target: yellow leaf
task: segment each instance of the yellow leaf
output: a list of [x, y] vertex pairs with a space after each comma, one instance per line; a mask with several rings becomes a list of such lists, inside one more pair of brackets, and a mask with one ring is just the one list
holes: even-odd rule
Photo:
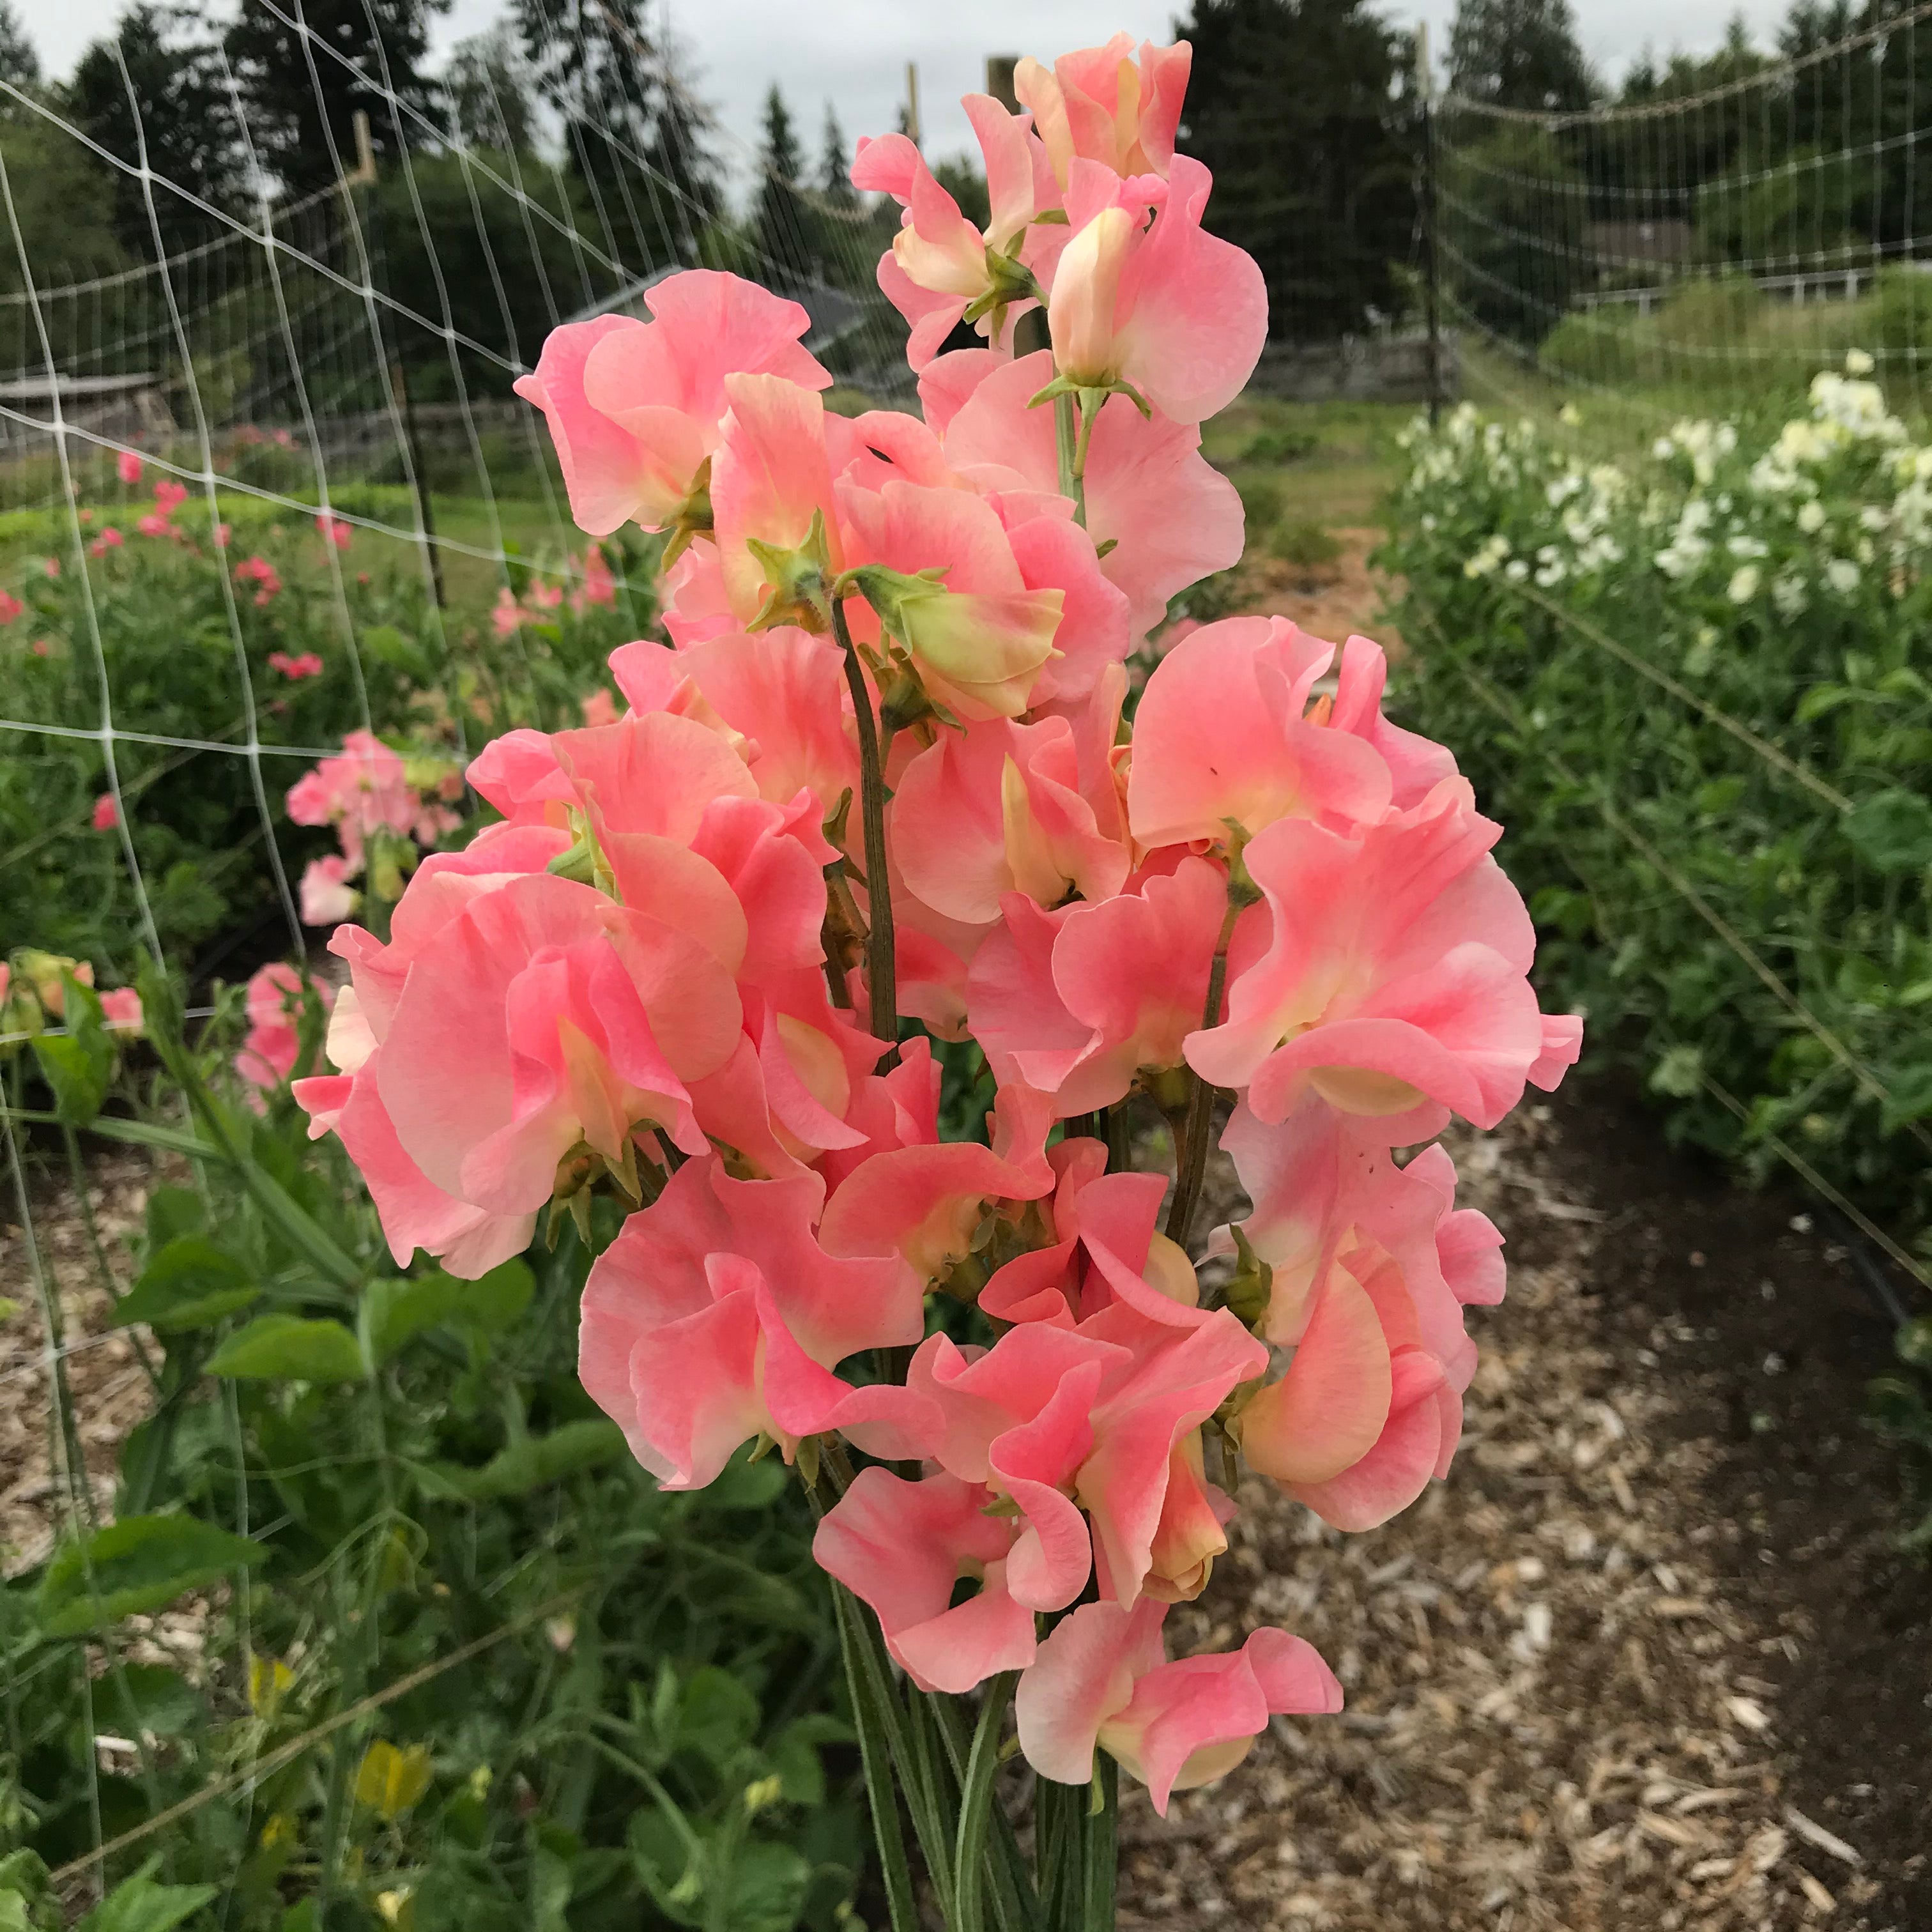
[[430, 1754], [426, 1746], [415, 1744], [400, 1750], [385, 1740], [377, 1740], [369, 1747], [357, 1772], [353, 1793], [357, 1802], [374, 1809], [385, 1822], [392, 1821], [416, 1804], [428, 1790], [431, 1773]]
[[272, 1719], [286, 1691], [293, 1680], [290, 1667], [279, 1660], [256, 1654], [249, 1658], [248, 1693], [250, 1708], [258, 1716]]

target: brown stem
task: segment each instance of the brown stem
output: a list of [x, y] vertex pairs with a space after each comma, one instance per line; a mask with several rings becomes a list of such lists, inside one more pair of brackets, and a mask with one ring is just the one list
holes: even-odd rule
[[[1203, 1180], [1216, 1088], [1190, 1066], [1188, 1105], [1180, 1139], [1178, 1144], [1176, 1188], [1164, 1230], [1167, 1238], [1186, 1249]], [[1228, 949], [1242, 905], [1232, 892], [1212, 962], [1202, 1022], [1203, 1030], [1218, 1024], [1226, 977]]]
[[838, 598], [829, 600], [832, 629], [844, 656], [847, 681], [854, 704], [860, 754], [862, 825], [868, 893], [868, 980], [872, 1033], [887, 1046], [883, 1063], [888, 1070], [898, 1065], [896, 950], [884, 826], [885, 790], [877, 722], [870, 690]]

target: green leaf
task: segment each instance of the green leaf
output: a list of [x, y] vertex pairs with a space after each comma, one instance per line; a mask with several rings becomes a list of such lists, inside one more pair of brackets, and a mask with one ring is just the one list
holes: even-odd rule
[[256, 1300], [261, 1292], [243, 1264], [197, 1233], [178, 1236], [155, 1252], [129, 1292], [116, 1305], [112, 1319], [119, 1326], [142, 1322], [163, 1332], [208, 1326]]
[[470, 1468], [451, 1462], [415, 1465], [415, 1472], [425, 1493], [434, 1498], [477, 1502], [520, 1495], [568, 1476], [616, 1461], [628, 1452], [622, 1430], [608, 1418], [598, 1417], [566, 1424], [544, 1436], [529, 1437], [506, 1448], [479, 1468]]
[[37, 1610], [42, 1630], [48, 1636], [70, 1636], [92, 1631], [101, 1624], [160, 1607], [188, 1592], [215, 1583], [239, 1568], [265, 1562], [268, 1552], [259, 1545], [194, 1517], [177, 1514], [125, 1517], [84, 1539], [64, 1545], [50, 1559], [38, 1592]]
[[1654, 1090], [1677, 1098], [1688, 1097], [1700, 1091], [1702, 1082], [1702, 1060], [1700, 1049], [1694, 1045], [1682, 1044], [1669, 1048], [1649, 1074], [1648, 1084]]
[[1919, 1316], [1904, 1324], [1899, 1329], [1896, 1340], [1896, 1352], [1901, 1360], [1921, 1368], [1932, 1368], [1932, 1316]]
[[158, 1737], [178, 1737], [190, 1730], [202, 1710], [202, 1701], [193, 1687], [176, 1672], [160, 1666], [128, 1664], [112, 1672], [94, 1691], [96, 1713], [103, 1728], [149, 1732]]
[[89, 1009], [86, 1000], [76, 996], [88, 992], [69, 979], [66, 1009], [66, 1033], [36, 1034], [30, 1042], [42, 1074], [52, 1092], [56, 1115], [66, 1125], [83, 1127], [92, 1121], [104, 1105], [112, 1076], [113, 1050], [100, 1018], [98, 998]]
[[217, 1888], [212, 1886], [173, 1886], [157, 1883], [150, 1875], [160, 1863], [158, 1858], [118, 1886], [80, 1922], [76, 1932], [168, 1932], [218, 1897]]
[[1886, 1084], [1888, 1097], [1882, 1110], [1881, 1125], [1886, 1133], [1894, 1132], [1909, 1124], [1932, 1115], [1932, 1060], [1909, 1066], [1886, 1070]]
[[440, 1272], [414, 1279], [380, 1279], [370, 1283], [363, 1292], [358, 1309], [358, 1328], [364, 1354], [373, 1366], [387, 1362], [410, 1340], [430, 1328], [452, 1319], [460, 1306], [467, 1285]]
[[726, 1932], [794, 1932], [809, 1886], [812, 1869], [801, 1855], [789, 1846], [772, 1843], [754, 1843], [742, 1847], [731, 1860], [724, 1880], [726, 1895], [720, 1924]]
[[1880, 793], [1858, 804], [1844, 820], [1847, 838], [1862, 857], [1877, 870], [1898, 874], [1932, 868], [1932, 802], [1916, 793], [1895, 789]]
[[202, 1232], [206, 1216], [200, 1196], [190, 1188], [161, 1185], [151, 1190], [146, 1205], [146, 1222], [148, 1252], [152, 1256], [182, 1235]]
[[721, 1768], [755, 1735], [760, 1719], [760, 1706], [752, 1692], [725, 1669], [706, 1665], [694, 1672], [684, 1687], [674, 1737], [675, 1748], [694, 1750]]
[[491, 1334], [502, 1332], [521, 1318], [533, 1298], [536, 1280], [529, 1264], [519, 1258], [504, 1262], [476, 1280], [456, 1283], [461, 1299], [454, 1318]]
[[361, 1379], [365, 1371], [362, 1351], [354, 1334], [344, 1324], [329, 1319], [307, 1319], [280, 1312], [260, 1316], [226, 1340], [206, 1364], [208, 1373], [232, 1378], [290, 1380], [319, 1383], [341, 1383]]

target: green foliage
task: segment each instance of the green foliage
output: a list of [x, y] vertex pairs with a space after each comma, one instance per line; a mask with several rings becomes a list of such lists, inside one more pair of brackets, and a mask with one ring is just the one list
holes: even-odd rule
[[1286, 494], [1280, 480], [1265, 472], [1244, 473], [1233, 478], [1241, 500], [1247, 530], [1252, 538], [1264, 535], [1282, 518]]
[[[96, 640], [106, 666], [116, 732], [238, 747], [256, 726], [270, 827], [288, 878], [334, 844], [328, 830], [291, 826], [284, 798], [314, 758], [286, 748], [329, 747], [370, 718], [389, 724], [389, 741], [454, 775], [466, 730], [577, 723], [580, 694], [600, 682], [609, 650], [647, 628], [652, 612], [644, 548], [613, 541], [604, 547], [621, 580], [612, 604], [535, 611], [506, 637], [487, 613], [502, 574], [439, 614], [412, 552], [365, 534], [353, 542], [338, 579], [310, 523], [242, 510], [223, 499], [230, 566], [259, 554], [273, 567], [281, 586], [258, 604], [250, 580], [224, 587], [202, 504], [184, 505], [175, 518], [184, 542], [133, 533], [142, 506], [89, 509], [88, 528], [128, 526], [125, 542], [96, 557], [74, 552], [70, 530], [36, 512], [10, 519], [24, 610], [0, 632], [0, 678], [11, 719], [70, 729], [100, 717]], [[146, 935], [120, 836], [93, 827], [94, 801], [111, 786], [104, 748], [92, 737], [0, 731], [0, 934], [96, 964], [106, 980], [126, 976]], [[114, 769], [154, 929], [165, 955], [176, 960], [277, 916], [278, 886], [248, 758], [119, 738]], [[410, 521], [404, 494], [364, 488], [337, 501], [345, 514]], [[319, 657], [320, 674], [291, 681], [270, 660]], [[513, 559], [510, 580], [522, 591], [532, 572]]]
[[1319, 524], [1306, 520], [1291, 520], [1276, 524], [1268, 541], [1269, 554], [1279, 560], [1306, 573], [1317, 574], [1329, 569], [1342, 554], [1340, 542]]
[[[1712, 1150], [1760, 1179], [1802, 1163], [1928, 1261], [1932, 1254], [1932, 683], [1923, 646], [1932, 611], [1932, 531], [1919, 508], [1932, 458], [1909, 446], [1874, 388], [1822, 376], [1797, 422], [1681, 422], [1644, 464], [1589, 466], [1524, 424], [1508, 428], [1459, 410], [1434, 438], [1419, 431], [1382, 562], [1407, 579], [1398, 621], [1416, 646], [1407, 693], [1434, 734], [1454, 745], [1485, 808], [1509, 827], [1500, 853], [1542, 931], [1536, 974], [1546, 1006], [1583, 1010], [1591, 1057], [1636, 1070], [1678, 1139]], [[1932, 1503], [1931, 1331], [1921, 1319], [1901, 1336], [1902, 1372], [1874, 1389], [1879, 1422], [1904, 1445], [1923, 1503]], [[1932, 1515], [1916, 1538], [1932, 1554]]]
[[[172, 1032], [167, 988], [151, 974], [142, 981], [164, 1064], [189, 1099], [191, 1184], [154, 1190], [122, 1318], [148, 1324], [154, 1406], [123, 1445], [111, 1521], [76, 1526], [49, 1557], [0, 1588], [0, 1932], [50, 1932], [61, 1920], [49, 1871], [171, 1814], [106, 1862], [92, 1932], [284, 1932], [407, 1924], [422, 1932], [840, 1931], [848, 1926], [863, 1850], [848, 1726], [833, 1710], [838, 1654], [801, 1489], [778, 1459], [734, 1464], [704, 1492], [660, 1493], [575, 1378], [577, 1304], [592, 1254], [574, 1227], [476, 1282], [395, 1270], [361, 1189], [334, 1142], [312, 1145], [286, 1092], [256, 1119], [218, 1084], [236, 1042], [222, 1018], [192, 1052]], [[193, 1627], [193, 1668], [136, 1658], [146, 1618], [162, 1613]], [[165, 1126], [108, 1114], [97, 1128], [182, 1142], [176, 1110]], [[346, 1281], [318, 1267], [318, 1250], [346, 1258]], [[615, 1211], [598, 1209], [597, 1241], [615, 1232]]]
[[1250, 440], [1242, 453], [1242, 462], [1259, 466], [1279, 466], [1302, 460], [1314, 454], [1321, 446], [1321, 438], [1312, 430], [1290, 428], [1276, 428], [1262, 430]]

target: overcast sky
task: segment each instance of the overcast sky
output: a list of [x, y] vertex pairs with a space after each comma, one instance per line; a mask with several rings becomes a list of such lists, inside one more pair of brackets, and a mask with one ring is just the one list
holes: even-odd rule
[[[652, 9], [663, 8], [687, 52], [698, 92], [715, 106], [724, 127], [749, 141], [756, 140], [760, 99], [774, 78], [784, 87], [814, 158], [826, 103], [836, 102], [848, 138], [895, 126], [908, 59], [917, 62], [926, 149], [936, 157], [967, 148], [971, 137], [956, 104], [962, 93], [982, 88], [985, 56], [1002, 52], [1042, 55], [1096, 42], [1118, 28], [1163, 40], [1172, 36], [1173, 0], [650, 0]], [[1611, 77], [1646, 48], [1706, 52], [1719, 44], [1729, 17], [1738, 10], [1767, 45], [1787, 2], [1784, 0], [1574, 0], [1582, 38], [1588, 53]], [[14, 0], [50, 74], [64, 76], [89, 40], [107, 32], [122, 10], [122, 0]], [[502, 0], [457, 0], [434, 30], [438, 49], [490, 26], [506, 10]], [[1425, 20], [1438, 52], [1444, 46], [1455, 0], [1410, 0], [1382, 10], [1405, 26]], [[218, 0], [198, 0], [213, 15], [226, 10]]]

